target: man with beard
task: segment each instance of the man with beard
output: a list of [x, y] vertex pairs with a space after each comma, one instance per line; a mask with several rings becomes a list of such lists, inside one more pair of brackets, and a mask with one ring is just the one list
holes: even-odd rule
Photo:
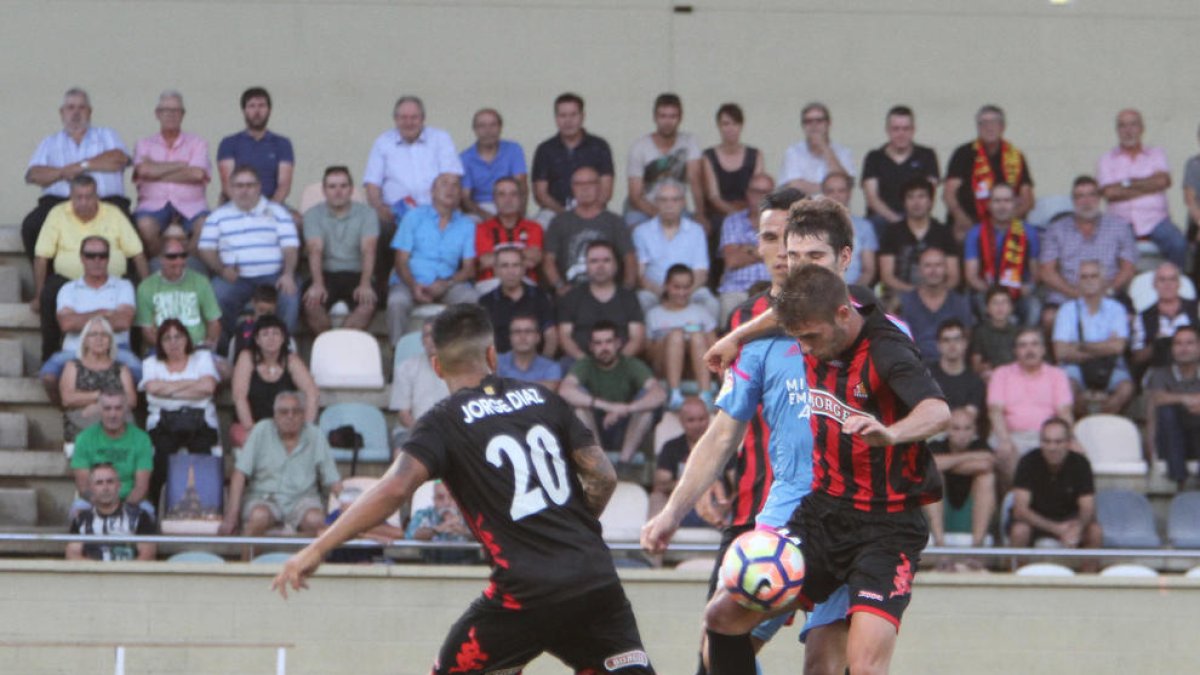
[[244, 131], [223, 138], [219, 145], [217, 154], [222, 193], [221, 202], [232, 198], [229, 182], [234, 169], [243, 166], [250, 166], [254, 168], [261, 184], [261, 193], [269, 201], [281, 204], [285, 202], [291, 191], [294, 166], [294, 155], [291, 142], [287, 137], [273, 133], [267, 128], [272, 108], [271, 96], [263, 87], [251, 87], [243, 92], [240, 100], [246, 127]]

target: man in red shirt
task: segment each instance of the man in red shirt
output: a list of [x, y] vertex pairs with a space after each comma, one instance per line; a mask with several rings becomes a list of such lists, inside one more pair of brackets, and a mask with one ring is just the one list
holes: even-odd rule
[[[477, 225], [475, 247], [478, 260], [478, 281], [494, 280], [495, 251], [497, 247], [506, 245], [519, 247], [522, 251], [527, 280], [536, 283], [537, 279], [536, 267], [541, 263], [543, 250], [543, 229], [537, 222], [523, 218], [523, 199], [520, 187], [516, 179], [511, 177], [497, 179], [493, 187], [493, 197], [497, 212], [496, 216]], [[497, 282], [475, 287], [481, 294], [493, 289]]]

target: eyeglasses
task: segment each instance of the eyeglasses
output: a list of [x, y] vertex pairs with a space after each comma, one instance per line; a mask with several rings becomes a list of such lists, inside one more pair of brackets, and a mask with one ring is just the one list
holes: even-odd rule
[[276, 416], [289, 416], [300, 415], [304, 413], [303, 409], [296, 407], [289, 407], [287, 408], [279, 408], [274, 411]]
[[83, 258], [91, 260], [108, 259], [110, 254], [107, 252], [82, 252], [82, 256]]
[[160, 113], [177, 114], [181, 114], [185, 111], [181, 108], [175, 107], [156, 107], [156, 112]]
[[828, 121], [828, 117], [821, 116], [819, 117], [812, 117], [802, 118], [802, 125], [809, 125], [823, 123]]
[[260, 184], [257, 182], [234, 182], [236, 183], [231, 183], [231, 187], [236, 188], [243, 189], [247, 189], [256, 187]]
[[175, 253], [164, 253], [163, 256], [165, 259], [172, 260], [186, 259], [189, 255], [185, 252], [179, 252]]

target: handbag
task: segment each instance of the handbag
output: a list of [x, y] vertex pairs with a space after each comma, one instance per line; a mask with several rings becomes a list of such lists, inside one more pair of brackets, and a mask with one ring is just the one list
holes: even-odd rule
[[[1112, 374], [1115, 369], [1118, 357], [1114, 355], [1095, 357], [1080, 362], [1079, 366], [1085, 389], [1097, 391], [1107, 391]], [[1085, 342], [1082, 321], [1082, 314], [1086, 306], [1079, 300], [1077, 311], [1077, 329], [1080, 343]]]
[[185, 407], [175, 410], [161, 410], [156, 428], [160, 428], [168, 434], [184, 436], [196, 433], [207, 427], [204, 409], [192, 407]]

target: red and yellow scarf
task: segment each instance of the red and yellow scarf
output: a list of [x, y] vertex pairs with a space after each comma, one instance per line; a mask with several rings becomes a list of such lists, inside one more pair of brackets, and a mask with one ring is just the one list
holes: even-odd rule
[[[992, 186], [996, 183], [996, 178], [982, 143], [977, 139], [973, 144], [975, 159], [972, 174], [972, 189], [976, 196], [976, 214], [978, 222], [984, 222], [987, 218], [988, 197], [979, 199], [980, 194], [990, 195]], [[1023, 161], [1021, 152], [1006, 141], [1001, 141], [1000, 155], [1003, 181], [1017, 190], [1022, 176]]]
[[1015, 298], [1020, 291], [1027, 261], [1026, 256], [1028, 241], [1024, 223], [1019, 219], [1014, 219], [1008, 226], [1004, 236], [1000, 260], [997, 265], [996, 230], [988, 217], [981, 222], [980, 243], [982, 262], [982, 274], [989, 284], [998, 284], [1008, 289]]

